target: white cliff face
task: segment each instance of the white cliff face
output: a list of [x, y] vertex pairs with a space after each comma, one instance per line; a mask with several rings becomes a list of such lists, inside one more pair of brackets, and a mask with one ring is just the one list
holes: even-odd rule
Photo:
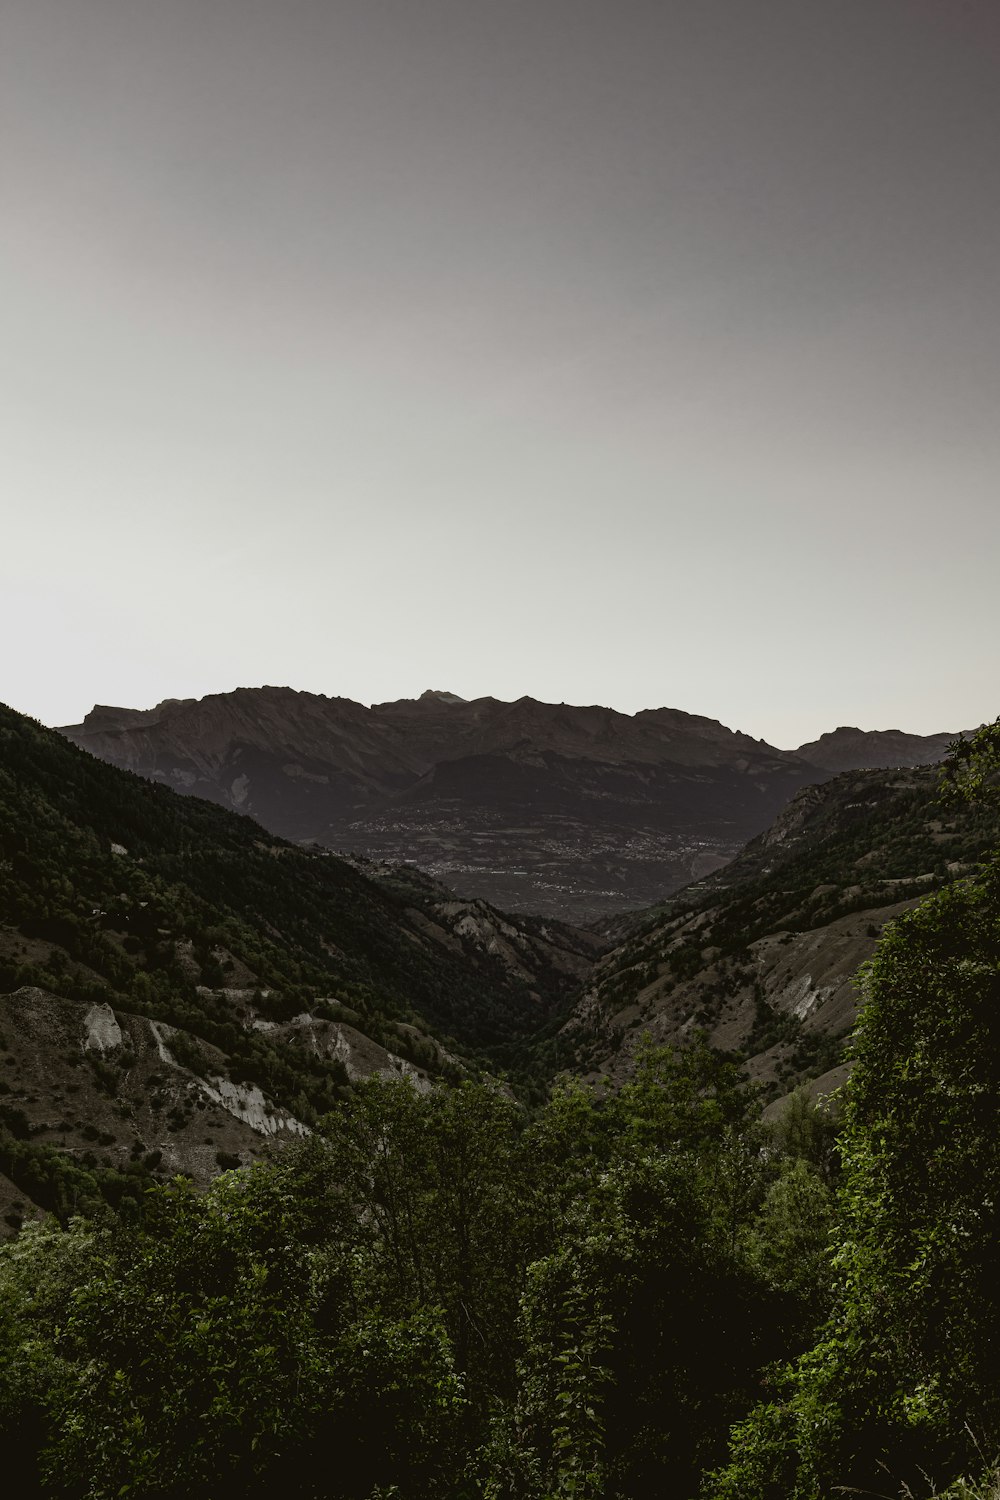
[[[433, 1087], [433, 1082], [424, 1071], [405, 1058], [390, 1051], [346, 1022], [327, 1020], [302, 1011], [289, 1021], [279, 1023], [252, 1016], [247, 1023], [252, 1029], [265, 1032], [279, 1039], [293, 1037], [318, 1057], [342, 1064], [351, 1084], [375, 1074], [406, 1079], [419, 1091], [424, 1093]], [[450, 1056], [442, 1051], [440, 1055], [444, 1058]]]
[[836, 985], [816, 986], [811, 975], [806, 971], [792, 988], [790, 994], [786, 991], [782, 993], [780, 999], [775, 1002], [792, 1013], [798, 1020], [803, 1021], [814, 1011], [835, 993]]
[[114, 1012], [109, 1004], [101, 1003], [91, 1006], [84, 1017], [84, 1049], [104, 1053], [122, 1046], [122, 1033]]
[[434, 909], [456, 936], [470, 941], [489, 955], [498, 959], [507, 969], [530, 985], [535, 982], [533, 972], [523, 961], [524, 956], [519, 950], [521, 935], [516, 928], [482, 903], [468, 903], [460, 901], [439, 903]]
[[203, 1187], [224, 1167], [253, 1162], [271, 1142], [289, 1142], [309, 1134], [307, 1125], [255, 1087], [227, 1079], [225, 1055], [204, 1041], [161, 1021], [115, 1009], [107, 1003], [82, 1003], [33, 987], [0, 996], [0, 1016], [9, 1066], [4, 1068], [10, 1103], [23, 1110], [32, 1130], [57, 1131], [62, 1148], [80, 1157], [92, 1149], [96, 1130], [109, 1160], [121, 1171], [136, 1159], [137, 1142], [144, 1153], [154, 1147], [159, 1158], [155, 1174], [162, 1180], [182, 1171]]
[[166, 1024], [150, 1020], [148, 1024], [155, 1043], [160, 1060], [172, 1067], [178, 1066], [167, 1044], [167, 1038], [172, 1034], [174, 1029]]
[[352, 1083], [373, 1075], [405, 1078], [418, 1092], [428, 1092], [433, 1086], [431, 1080], [410, 1061], [389, 1051], [347, 1023], [323, 1021], [303, 1012], [290, 1023], [288, 1029], [297, 1029], [316, 1054], [341, 1063]]
[[418, 1092], [428, 1092], [433, 1086], [429, 1078], [408, 1061], [390, 1052], [343, 1023], [330, 1023], [332, 1044], [327, 1053], [343, 1063], [352, 1083], [373, 1074], [389, 1077], [395, 1076], [407, 1079]]
[[202, 1091], [215, 1103], [262, 1135], [275, 1136], [281, 1131], [302, 1137], [310, 1134], [309, 1127], [283, 1110], [270, 1104], [256, 1085], [237, 1084], [226, 1078], [217, 1076], [207, 1080], [199, 1080]]
[[[196, 1078], [197, 1087], [214, 1103], [261, 1135], [276, 1136], [280, 1131], [303, 1137], [311, 1132], [306, 1125], [278, 1106], [273, 1105], [256, 1085], [237, 1084], [218, 1074], [207, 1079]], [[160, 1061], [171, 1067], [185, 1072], [170, 1050], [169, 1041], [175, 1030], [165, 1023], [149, 1020], [148, 1024]]]
[[249, 777], [245, 774], [241, 774], [234, 779], [231, 785], [230, 792], [231, 805], [235, 809], [240, 808], [247, 800], [249, 789]]

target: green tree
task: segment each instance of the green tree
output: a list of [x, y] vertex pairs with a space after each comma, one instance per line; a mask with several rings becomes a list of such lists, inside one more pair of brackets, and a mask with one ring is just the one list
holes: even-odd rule
[[150, 1192], [143, 1224], [117, 1233], [31, 1227], [0, 1255], [0, 1423], [11, 1447], [34, 1464], [36, 1483], [24, 1492], [98, 1500], [129, 1496], [270, 1496], [278, 1485], [291, 1496], [363, 1500], [379, 1490], [418, 1500], [453, 1494], [462, 1467], [461, 1424], [465, 1403], [444, 1321], [432, 1308], [399, 1318], [360, 1308], [365, 1289], [356, 1283], [357, 1268], [330, 1230], [336, 1187], [323, 1180], [316, 1152], [306, 1152], [290, 1171], [268, 1166], [222, 1176], [200, 1199], [184, 1181]]
[[743, 1405], [752, 1370], [759, 1361], [755, 1332], [762, 1324], [753, 1270], [733, 1248], [726, 1223], [717, 1216], [692, 1155], [651, 1153], [611, 1167], [570, 1217], [561, 1247], [531, 1268], [521, 1316], [522, 1353], [516, 1399], [494, 1426], [492, 1495], [498, 1500], [539, 1500], [558, 1494], [637, 1496], [692, 1493], [702, 1465], [716, 1452], [727, 1422]]
[[514, 1326], [522, 1269], [540, 1243], [520, 1143], [525, 1118], [520, 1107], [494, 1084], [466, 1083], [420, 1095], [407, 1081], [372, 1078], [322, 1125], [330, 1172], [350, 1206], [349, 1225], [371, 1302], [393, 1317], [427, 1307], [441, 1307], [473, 1409], [485, 1411], [489, 1392], [511, 1383], [514, 1355]]
[[833, 1292], [833, 1274], [831, 1236], [834, 1222], [833, 1194], [813, 1167], [800, 1157], [785, 1162], [780, 1175], [770, 1188], [752, 1225], [752, 1254], [763, 1277], [779, 1299], [774, 1315], [782, 1317], [785, 1343], [789, 1352], [798, 1344], [801, 1348], [830, 1312]]
[[[884, 1493], [893, 1484], [916, 1497], [960, 1473], [975, 1473], [1000, 1447], [1000, 1284], [996, 1275], [1000, 1225], [1000, 862], [993, 862], [979, 878], [952, 885], [889, 925], [865, 977], [866, 999], [859, 1018], [843, 1139], [844, 1175], [835, 1260], [839, 1291], [833, 1315], [817, 1345], [783, 1376], [779, 1399], [759, 1409], [735, 1431], [732, 1463], [706, 1487], [713, 1500], [820, 1500], [840, 1485]], [[1000, 724], [986, 727], [957, 758], [958, 769], [973, 767], [972, 786], [981, 788], [1000, 746]]]

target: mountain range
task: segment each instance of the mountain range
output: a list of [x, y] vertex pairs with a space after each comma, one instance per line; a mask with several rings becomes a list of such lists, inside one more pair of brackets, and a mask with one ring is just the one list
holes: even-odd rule
[[[44, 1208], [65, 1217], [102, 1201], [117, 1206], [158, 1178], [184, 1172], [198, 1183], [304, 1131], [372, 1071], [407, 1076], [417, 1089], [487, 1071], [505, 1073], [525, 1098], [541, 1098], [559, 1070], [616, 1084], [628, 1077], [644, 1040], [681, 1044], [697, 1033], [738, 1058], [773, 1100], [805, 1078], [825, 1092], [841, 1081], [858, 998], [854, 978], [886, 922], [927, 893], [974, 870], [997, 844], [1000, 826], [996, 810], [939, 806], [939, 772], [929, 767], [850, 771], [808, 781], [736, 858], [650, 908], [604, 918], [599, 934], [535, 914], [513, 914], [453, 891], [415, 866], [340, 857], [319, 845], [283, 840], [249, 817], [107, 765], [42, 726], [0, 706], [0, 1218], [10, 1229]], [[729, 731], [681, 721], [691, 740], [732, 749]], [[605, 756], [611, 726], [594, 713]], [[568, 710], [567, 741], [581, 722]]]
[[393, 863], [412, 862], [465, 896], [578, 924], [650, 904], [729, 861], [746, 841], [766, 828], [797, 790], [848, 768], [929, 764], [939, 759], [953, 735], [922, 736], [842, 728], [794, 751], [782, 750], [702, 716], [662, 707], [627, 715], [605, 707], [543, 704], [527, 696], [510, 703], [487, 697], [467, 701], [448, 691], [429, 690], [417, 698], [372, 705], [273, 686], [161, 703], [149, 710], [96, 706], [81, 723], [59, 730], [75, 744], [111, 764], [252, 817], [278, 836]]

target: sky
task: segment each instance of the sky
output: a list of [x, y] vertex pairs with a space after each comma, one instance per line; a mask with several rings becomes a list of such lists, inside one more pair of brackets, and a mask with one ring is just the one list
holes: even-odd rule
[[930, 732], [968, 728], [1000, 713], [1000, 6], [993, 0], [274, 0], [3, 0], [0, 24], [0, 699], [50, 724], [78, 722], [94, 702], [136, 705], [271, 682], [371, 703], [443, 688], [463, 695], [687, 709], [789, 748], [840, 724]]

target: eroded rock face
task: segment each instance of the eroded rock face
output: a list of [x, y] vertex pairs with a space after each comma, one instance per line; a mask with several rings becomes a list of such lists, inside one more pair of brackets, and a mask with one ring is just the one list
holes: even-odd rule
[[[434, 1080], [429, 1072], [387, 1049], [347, 1022], [329, 1020], [304, 1012], [284, 1023], [263, 1020], [253, 1015], [249, 1016], [249, 1025], [264, 1031], [278, 1042], [290, 1041], [319, 1057], [342, 1065], [349, 1081], [355, 1083], [373, 1075], [405, 1078], [422, 1093], [433, 1087]], [[399, 1027], [430, 1049], [437, 1067], [444, 1062], [460, 1067], [458, 1060], [429, 1038], [412, 1027]]]
[[122, 1033], [115, 1014], [110, 1005], [99, 1004], [93, 1006], [87, 1011], [83, 1021], [85, 1032], [84, 1047], [103, 1053], [112, 1051], [122, 1046]]
[[[395, 1055], [347, 1023], [323, 1023], [311, 1017], [305, 1019], [311, 1034], [311, 1043], [318, 1053], [343, 1063], [351, 1082], [356, 1082], [375, 1074], [386, 1077], [404, 1077], [421, 1092], [428, 1092], [434, 1084], [428, 1074], [407, 1060]], [[438, 1049], [439, 1056], [445, 1055]]]
[[[220, 1161], [250, 1163], [270, 1142], [305, 1137], [310, 1128], [253, 1084], [229, 1078], [224, 1053], [164, 1022], [129, 1014], [105, 1004], [87, 1006], [33, 986], [0, 996], [0, 1058], [6, 1090], [1, 1099], [31, 1141], [60, 1148], [73, 1157], [124, 1170], [137, 1153], [160, 1152], [163, 1176], [186, 1173], [201, 1185], [207, 1183], [220, 1169]], [[380, 1045], [351, 1025], [303, 1013], [286, 1023], [266, 1022], [245, 1006], [244, 1025], [265, 1031], [277, 1047], [289, 1042], [342, 1065], [352, 1083], [375, 1074], [407, 1080], [422, 1092], [434, 1087], [431, 1073]], [[433, 1063], [459, 1066], [458, 1061], [410, 1026], [408, 1033], [434, 1051]], [[178, 1054], [199, 1060], [197, 1068], [180, 1061]]]
[[283, 1131], [300, 1136], [309, 1134], [309, 1128], [285, 1111], [272, 1105], [256, 1085], [237, 1084], [221, 1075], [200, 1080], [202, 1092], [210, 1099], [262, 1136], [274, 1136]]
[[[290, 1138], [307, 1133], [307, 1127], [253, 1086], [234, 1083], [225, 1076], [226, 1059], [220, 1051], [161, 1022], [115, 1010], [108, 1004], [85, 1005], [31, 986], [0, 997], [4, 1106], [29, 1142], [58, 1148], [82, 1163], [125, 1170], [138, 1157], [158, 1152], [160, 1177], [185, 1173], [204, 1185], [220, 1171], [220, 1161], [248, 1163], [282, 1132]], [[180, 1063], [170, 1044], [184, 1037], [186, 1054], [198, 1057], [204, 1073]]]

